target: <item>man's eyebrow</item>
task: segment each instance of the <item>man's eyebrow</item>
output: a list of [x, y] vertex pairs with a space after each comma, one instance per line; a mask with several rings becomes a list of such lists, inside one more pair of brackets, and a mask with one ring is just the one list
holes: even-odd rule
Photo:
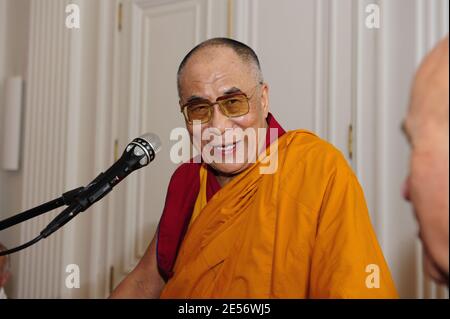
[[[190, 103], [196, 101], [204, 101], [209, 99], [199, 96], [195, 95], [191, 95], [186, 101], [186, 103]], [[225, 95], [242, 92], [242, 90], [236, 87], [232, 87], [226, 90], [225, 90], [223, 94]]]
[[232, 87], [232, 88], [225, 90], [224, 93], [225, 95], [230, 94], [241, 92], [242, 92], [242, 90], [236, 87]]
[[186, 101], [186, 103], [189, 103], [195, 101], [203, 101], [207, 99], [204, 98], [199, 96], [193, 95], [189, 97]]

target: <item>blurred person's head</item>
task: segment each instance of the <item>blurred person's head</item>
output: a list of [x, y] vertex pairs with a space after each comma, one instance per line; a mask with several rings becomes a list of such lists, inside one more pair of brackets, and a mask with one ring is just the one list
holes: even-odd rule
[[425, 270], [435, 281], [448, 284], [449, 262], [449, 40], [447, 36], [426, 56], [416, 74], [412, 89], [409, 109], [403, 124], [403, 128], [411, 147], [409, 173], [404, 186], [404, 196], [412, 205], [419, 224], [419, 235], [424, 246], [425, 256]]
[[[4, 287], [6, 284], [10, 276], [10, 260], [8, 255], [4, 256], [0, 256], [0, 289]], [[4, 245], [0, 243], [0, 251], [4, 251], [7, 250], [5, 246]]]

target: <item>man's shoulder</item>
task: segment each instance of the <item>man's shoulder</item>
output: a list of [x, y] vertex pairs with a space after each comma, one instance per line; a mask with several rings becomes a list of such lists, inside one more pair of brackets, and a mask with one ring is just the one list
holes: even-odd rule
[[286, 156], [300, 162], [307, 164], [312, 163], [316, 166], [322, 164], [335, 167], [337, 165], [342, 165], [347, 166], [347, 162], [340, 150], [325, 140], [321, 138], [312, 132], [307, 130], [299, 129], [301, 130], [297, 130], [286, 132]]
[[330, 143], [322, 139], [313, 133], [305, 130], [290, 131], [286, 133], [285, 139], [280, 146], [285, 149], [281, 151], [280, 159], [282, 160], [280, 174], [281, 186], [284, 193], [292, 200], [314, 211], [318, 211], [330, 182], [336, 180], [337, 176], [341, 184], [347, 183], [352, 175], [352, 171], [345, 158], [339, 150]]

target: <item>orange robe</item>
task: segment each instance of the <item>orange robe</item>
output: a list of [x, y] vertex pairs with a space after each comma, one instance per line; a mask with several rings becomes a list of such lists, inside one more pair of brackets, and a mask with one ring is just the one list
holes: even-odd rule
[[307, 131], [298, 130], [285, 133], [278, 141], [278, 152], [270, 154], [272, 160], [278, 157], [278, 168], [274, 174], [261, 174], [259, 169], [262, 164], [258, 162], [236, 177], [218, 192], [207, 203], [205, 194], [207, 170], [201, 169], [199, 193], [189, 227], [180, 248], [174, 267], [174, 273], [162, 291], [161, 298], [397, 298], [396, 290], [370, 221], [362, 189], [352, 171], [339, 151], [329, 144]]

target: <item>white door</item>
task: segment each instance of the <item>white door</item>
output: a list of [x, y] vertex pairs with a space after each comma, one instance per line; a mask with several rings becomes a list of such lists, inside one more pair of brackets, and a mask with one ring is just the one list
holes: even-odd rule
[[117, 149], [122, 151], [128, 142], [146, 132], [156, 133], [162, 141], [162, 150], [148, 167], [131, 175], [124, 184], [120, 185], [111, 201], [111, 213], [114, 217], [114, 231], [110, 238], [113, 254], [111, 280], [115, 287], [143, 255], [155, 232], [164, 206], [165, 196], [170, 177], [177, 165], [171, 162], [169, 156], [171, 144], [170, 135], [171, 130], [178, 127], [184, 127], [184, 120], [179, 110], [176, 86], [176, 74], [178, 66], [185, 54], [198, 43], [208, 38], [218, 36], [227, 36], [228, 26], [228, 0], [130, 0], [118, 2], [120, 17], [115, 49], [116, 71], [114, 118], [115, 128], [113, 134], [118, 138]]

